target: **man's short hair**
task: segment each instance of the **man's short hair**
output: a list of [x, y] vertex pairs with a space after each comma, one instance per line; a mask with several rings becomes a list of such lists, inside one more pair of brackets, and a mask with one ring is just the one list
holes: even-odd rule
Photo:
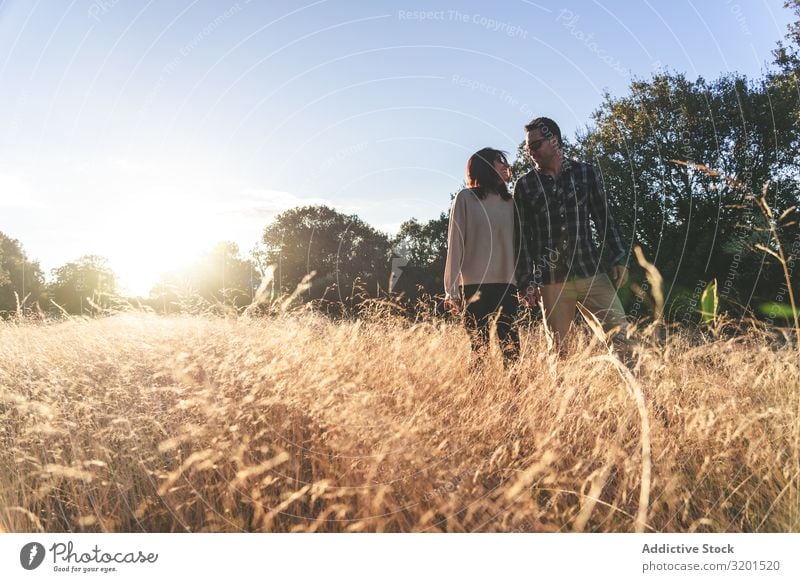
[[559, 146], [563, 146], [563, 142], [560, 128], [554, 120], [546, 117], [539, 117], [534, 119], [524, 126], [526, 132], [538, 129], [541, 131], [543, 137], [548, 138], [554, 136], [557, 138]]

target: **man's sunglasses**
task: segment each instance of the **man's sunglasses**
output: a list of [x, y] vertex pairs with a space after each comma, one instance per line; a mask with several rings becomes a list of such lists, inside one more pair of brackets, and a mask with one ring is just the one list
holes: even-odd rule
[[533, 152], [537, 151], [545, 141], [548, 141], [548, 138], [542, 138], [531, 142], [526, 142], [526, 146], [529, 152]]

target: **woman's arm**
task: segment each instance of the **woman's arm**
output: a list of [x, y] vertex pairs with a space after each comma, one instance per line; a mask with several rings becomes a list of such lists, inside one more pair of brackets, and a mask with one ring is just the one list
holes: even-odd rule
[[452, 204], [449, 221], [447, 255], [444, 276], [444, 283], [446, 300], [450, 299], [459, 300], [461, 295], [460, 290], [461, 269], [463, 264], [464, 244], [466, 233], [466, 217], [465, 198], [462, 191], [457, 194]]

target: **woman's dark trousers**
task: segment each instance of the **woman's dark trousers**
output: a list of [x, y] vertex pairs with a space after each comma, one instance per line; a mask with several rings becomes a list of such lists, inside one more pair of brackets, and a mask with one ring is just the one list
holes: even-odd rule
[[[464, 297], [466, 304], [464, 319], [465, 325], [470, 336], [473, 350], [480, 353], [488, 348], [491, 325], [496, 324], [496, 333], [505, 360], [509, 361], [518, 357], [520, 349], [520, 342], [515, 323], [519, 306], [515, 285], [490, 283], [478, 285], [464, 285]], [[481, 293], [477, 299], [474, 298], [477, 292]]]

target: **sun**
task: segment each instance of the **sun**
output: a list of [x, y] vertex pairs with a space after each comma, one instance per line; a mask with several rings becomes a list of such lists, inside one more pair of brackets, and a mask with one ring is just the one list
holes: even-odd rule
[[101, 247], [117, 277], [121, 293], [126, 296], [146, 297], [163, 274], [183, 268], [199, 258], [201, 254], [223, 238], [217, 227], [214, 217], [197, 209], [188, 209], [179, 205], [162, 204], [157, 211], [137, 209], [117, 213], [109, 223], [115, 225], [105, 231]]

